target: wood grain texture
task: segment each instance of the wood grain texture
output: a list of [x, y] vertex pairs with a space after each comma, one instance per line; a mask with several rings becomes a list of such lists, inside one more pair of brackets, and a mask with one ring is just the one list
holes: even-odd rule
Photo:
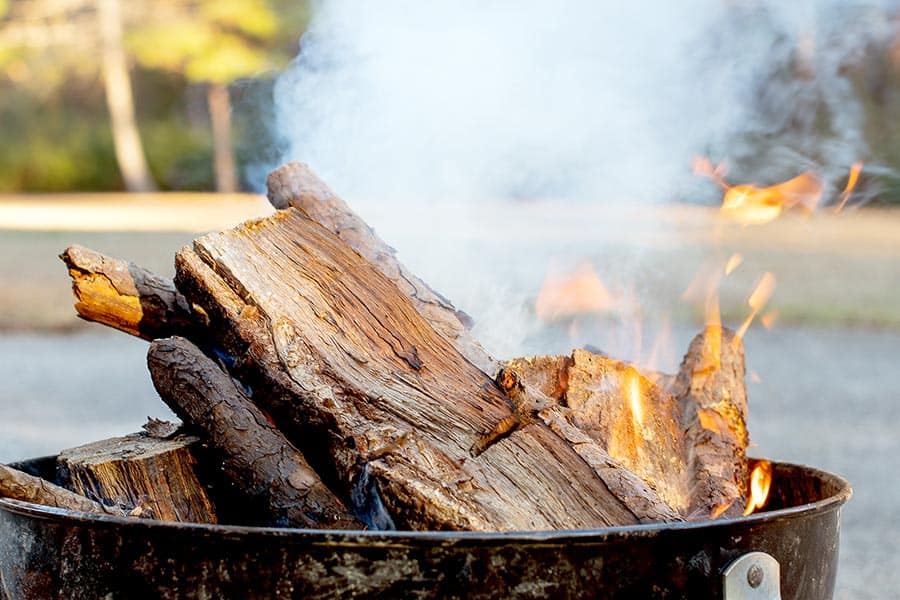
[[632, 366], [610, 358], [579, 349], [573, 352], [571, 365], [568, 370], [568, 383], [566, 403], [572, 423], [600, 443], [605, 451], [616, 461], [640, 477], [656, 490], [668, 505], [680, 513], [684, 513], [690, 504], [686, 473], [685, 458], [686, 452], [679, 404], [673, 396], [650, 381]]
[[[612, 493], [629, 508], [642, 523], [662, 522], [674, 522], [683, 520], [679, 512], [664, 499], [657, 486], [667, 493], [671, 490], [659, 485], [659, 476], [646, 480], [631, 470], [631, 463], [638, 462], [638, 467], [644, 467], [640, 460], [646, 461], [646, 452], [627, 457], [628, 461], [612, 456], [610, 448], [617, 449], [613, 440], [601, 438], [594, 423], [598, 415], [589, 409], [579, 412], [565, 405], [565, 397], [551, 397], [525, 380], [516, 367], [521, 366], [529, 377], [552, 391], [559, 391], [558, 387], [552, 384], [553, 379], [561, 375], [560, 367], [567, 364], [574, 369], [578, 363], [573, 358], [565, 361], [547, 360], [536, 360], [508, 361], [497, 377], [498, 384], [514, 403], [518, 417], [514, 422], [515, 427], [538, 419], [568, 443], [576, 452], [606, 484]], [[543, 375], [535, 370], [539, 367], [547, 368]], [[667, 477], [662, 483], [669, 482]]]
[[468, 452], [480, 435], [512, 413], [509, 401], [486, 374], [467, 359], [417, 311], [409, 296], [335, 234], [291, 208], [268, 218], [201, 238], [176, 256], [177, 288], [209, 314], [219, 345], [231, 355], [236, 373], [254, 389], [254, 400], [267, 408], [283, 431], [290, 432], [319, 471], [344, 489], [359, 511], [361, 503], [383, 502], [389, 519], [398, 527], [422, 529], [517, 530], [581, 528], [635, 523], [639, 520], [610, 490], [571, 446], [542, 423], [528, 424], [475, 459]]
[[161, 439], [140, 433], [95, 442], [59, 452], [58, 466], [65, 485], [80, 494], [107, 504], [119, 505], [124, 511], [163, 521], [217, 523], [215, 508], [195, 472], [196, 461], [191, 448], [200, 444], [197, 437], [181, 436], [171, 439]]
[[83, 319], [100, 323], [138, 337], [149, 340], [178, 334], [185, 335], [194, 335], [202, 324], [202, 316], [194, 313], [182, 295], [178, 293], [172, 281], [158, 276], [143, 268], [123, 260], [107, 256], [76, 244], [66, 249], [60, 256], [68, 268], [76, 301], [75, 308], [79, 316]]
[[106, 506], [81, 495], [51, 483], [41, 478], [30, 475], [5, 465], [0, 465], [0, 496], [16, 500], [58, 508], [97, 514], [120, 516], [124, 516], [124, 512], [117, 507]]
[[248, 521], [274, 526], [358, 529], [363, 525], [352, 517], [342, 502], [325, 486], [300, 453], [217, 365], [188, 340], [180, 337], [153, 341], [148, 353], [148, 364], [156, 389], [164, 400], [184, 421], [202, 432], [213, 447], [221, 470], [234, 489], [234, 493], [248, 503], [243, 509]]
[[365, 258], [410, 298], [414, 307], [436, 331], [452, 342], [462, 355], [489, 375], [495, 375], [500, 366], [482, 347], [469, 332], [472, 322], [471, 317], [456, 309], [449, 300], [434, 290], [397, 260], [395, 250], [378, 237], [374, 231], [304, 163], [290, 162], [269, 174], [267, 181], [269, 201], [280, 210], [291, 205], [336, 235]]
[[693, 339], [681, 365], [673, 390], [682, 408], [692, 500], [688, 514], [691, 519], [705, 519], [713, 515], [738, 516], [742, 513], [747, 492], [748, 475], [746, 449], [748, 443], [744, 353], [742, 341], [730, 330], [711, 325]]

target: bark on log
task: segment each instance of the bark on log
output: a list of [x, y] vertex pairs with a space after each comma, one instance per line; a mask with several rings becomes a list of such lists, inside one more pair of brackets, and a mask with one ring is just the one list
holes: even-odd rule
[[124, 512], [117, 507], [106, 506], [59, 486], [53, 484], [41, 478], [30, 475], [5, 465], [0, 465], [0, 496], [12, 499], [51, 507], [97, 514], [120, 516], [125, 516]]
[[272, 526], [359, 529], [363, 525], [351, 516], [343, 504], [322, 482], [303, 457], [267, 419], [265, 415], [237, 387], [230, 377], [188, 340], [180, 338], [153, 341], [148, 354], [148, 365], [156, 388], [165, 402], [187, 423], [202, 431], [215, 449], [225, 476], [234, 486], [236, 495], [248, 499], [247, 513], [252, 513], [256, 508], [263, 513], [256, 520]]
[[269, 200], [278, 210], [292, 206], [333, 233], [359, 253], [409, 297], [416, 309], [435, 330], [454, 344], [461, 354], [486, 373], [492, 376], [496, 374], [500, 366], [471, 335], [469, 329], [472, 325], [471, 317], [456, 309], [449, 300], [432, 289], [396, 259], [395, 250], [378, 237], [375, 232], [304, 163], [291, 162], [270, 173], [267, 182]]
[[[483, 433], [512, 414], [508, 401], [495, 384], [419, 314], [408, 296], [334, 234], [291, 208], [269, 218], [200, 239], [179, 253], [176, 261], [178, 289], [207, 312], [221, 347], [232, 354], [236, 372], [254, 388], [254, 400], [268, 407], [281, 428], [297, 436], [312, 433], [321, 447], [303, 447], [308, 457], [316, 450], [359, 510], [381, 515], [384, 524], [417, 529], [519, 530], [576, 528], [629, 524], [639, 521], [574, 449], [542, 423], [529, 423], [476, 459], [468, 451]], [[382, 500], [388, 511], [378, 510]]]
[[77, 299], [75, 309], [82, 319], [97, 322], [147, 340], [179, 334], [195, 337], [202, 326], [202, 315], [195, 314], [183, 296], [178, 293], [172, 281], [158, 276], [143, 268], [123, 260], [111, 257], [78, 245], [72, 245], [59, 256], [68, 267], [72, 283], [73, 292]]
[[59, 453], [58, 461], [61, 477], [67, 487], [84, 496], [121, 507], [128, 513], [165, 521], [212, 523], [217, 522], [215, 509], [195, 472], [196, 461], [191, 448], [199, 444], [199, 438], [182, 436], [171, 439], [161, 439], [141, 433], [91, 443]]
[[704, 519], [721, 515], [741, 516], [747, 491], [748, 474], [746, 452], [748, 437], [746, 426], [747, 405], [743, 343], [732, 331], [716, 326], [709, 326], [693, 340], [683, 361], [675, 385], [675, 394], [681, 404], [686, 445], [688, 449], [687, 462], [691, 484], [691, 503], [688, 513], [690, 519]]

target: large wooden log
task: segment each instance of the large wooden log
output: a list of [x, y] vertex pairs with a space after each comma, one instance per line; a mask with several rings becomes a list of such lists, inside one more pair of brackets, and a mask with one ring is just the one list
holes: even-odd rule
[[429, 324], [394, 283], [334, 234], [291, 208], [269, 218], [200, 239], [177, 255], [177, 288], [208, 313], [218, 344], [229, 353], [237, 374], [253, 388], [254, 401], [267, 407], [282, 430], [289, 431], [311, 460], [318, 453], [317, 470], [341, 485], [359, 512], [370, 510], [368, 524], [387, 526], [422, 529], [516, 530], [594, 527], [636, 523], [639, 518], [612, 494], [605, 483], [571, 445], [541, 422], [528, 423], [475, 459], [468, 452], [482, 434], [513, 414], [509, 402], [490, 378]]
[[148, 353], [148, 364], [156, 389], [167, 404], [187, 423], [203, 432], [213, 446], [221, 469], [234, 488], [234, 494], [248, 500], [245, 515], [255, 522], [284, 527], [308, 527], [353, 529], [362, 528], [362, 524], [352, 517], [343, 504], [322, 482], [303, 457], [269, 421], [261, 410], [254, 405], [219, 366], [185, 338], [170, 338], [153, 342]]
[[141, 433], [95, 442], [63, 451], [58, 456], [59, 469], [66, 486], [80, 494], [108, 504], [118, 505], [126, 511], [159, 520], [184, 522], [217, 523], [215, 508], [195, 472], [196, 462], [192, 447], [197, 448], [200, 439], [183, 435], [172, 439], [161, 439]]
[[449, 300], [435, 291], [397, 260], [395, 250], [378, 237], [374, 231], [304, 163], [290, 162], [269, 174], [267, 181], [269, 201], [280, 210], [291, 205], [333, 233], [359, 253], [409, 297], [416, 309], [436, 331], [452, 342], [462, 355], [489, 375], [495, 375], [500, 366], [482, 347], [469, 332], [472, 322], [469, 316], [455, 308]]
[[119, 516], [126, 514], [116, 506], [106, 506], [81, 495], [51, 483], [41, 478], [33, 476], [5, 465], [0, 465], [0, 497], [58, 508], [97, 514]]
[[691, 504], [687, 514], [691, 519], [704, 519], [721, 515], [739, 516], [742, 512], [747, 491], [748, 474], [746, 452], [748, 437], [746, 426], [747, 412], [743, 342], [731, 331], [717, 326], [709, 326], [693, 339], [683, 361], [673, 390], [681, 405], [687, 450], [687, 463], [691, 485]]
[[204, 320], [201, 315], [195, 313], [181, 294], [177, 292], [173, 282], [130, 262], [108, 256], [76, 244], [66, 249], [60, 256], [68, 268], [76, 301], [75, 308], [79, 316], [83, 319], [100, 323], [138, 337], [149, 340], [174, 335], [197, 336]]

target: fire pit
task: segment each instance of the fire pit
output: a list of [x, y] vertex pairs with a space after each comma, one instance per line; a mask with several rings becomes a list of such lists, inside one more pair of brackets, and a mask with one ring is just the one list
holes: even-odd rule
[[[149, 597], [333, 597], [354, 595], [394, 597], [459, 597], [726, 598], [831, 599], [837, 571], [840, 507], [851, 497], [851, 487], [840, 477], [804, 466], [774, 462], [773, 487], [766, 510], [747, 517], [690, 523], [644, 525], [601, 529], [511, 533], [331, 531], [169, 523], [85, 514], [9, 500], [0, 500], [0, 587], [7, 597], [123, 598], [139, 592]], [[19, 466], [38, 475], [55, 464], [53, 459], [31, 461]]]
[[751, 312], [735, 332], [721, 325], [716, 286], [734, 265], [715, 266], [707, 286], [705, 325], [688, 346], [676, 374], [618, 360], [601, 351], [574, 347], [572, 354], [495, 359], [472, 337], [471, 319], [398, 262], [390, 247], [305, 165], [293, 162], [270, 174], [268, 192], [277, 214], [197, 239], [176, 254], [176, 278], [169, 281], [131, 263], [73, 245], [64, 252], [81, 316], [151, 341], [146, 361], [155, 388], [184, 425], [150, 419], [141, 433], [92, 443], [14, 467], [0, 467], [0, 529], [0, 586], [9, 597], [107, 597], [145, 589], [154, 597], [309, 596], [362, 595], [468, 597], [563, 596], [721, 598], [829, 598], [835, 585], [839, 508], [851, 494], [846, 481], [810, 468], [749, 459], [743, 335], [771, 292], [775, 277], [765, 273], [750, 298]]

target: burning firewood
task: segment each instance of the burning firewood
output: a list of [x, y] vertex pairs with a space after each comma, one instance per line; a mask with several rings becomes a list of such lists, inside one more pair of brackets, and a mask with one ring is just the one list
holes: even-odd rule
[[124, 516], [123, 512], [117, 507], [106, 506], [83, 496], [49, 482], [39, 477], [33, 476], [5, 465], [0, 465], [0, 497], [64, 509], [105, 515]]
[[568, 371], [568, 386], [566, 401], [572, 423], [600, 442], [611, 457], [649, 483], [671, 507], [680, 513], [684, 513], [689, 503], [685, 472], [685, 440], [682, 434], [680, 409], [674, 397], [639, 373], [635, 367], [585, 350], [574, 350], [572, 357], [572, 364]]
[[147, 340], [174, 335], [194, 335], [202, 325], [202, 315], [196, 314], [177, 290], [172, 281], [158, 276], [141, 267], [123, 260], [111, 257], [78, 245], [72, 245], [59, 256], [67, 265], [72, 282], [73, 292], [77, 299], [75, 309], [80, 317], [89, 321], [94, 321]]
[[195, 472], [196, 460], [191, 449], [199, 443], [199, 438], [182, 436], [172, 439], [160, 439], [144, 434], [133, 434], [128, 436], [95, 442], [61, 452], [58, 458], [58, 468], [65, 485], [79, 494], [121, 507], [127, 512], [160, 520], [207, 523], [217, 523], [215, 508]]
[[486, 373], [494, 375], [500, 367], [472, 336], [468, 330], [472, 324], [471, 318], [454, 307], [450, 301], [432, 289], [397, 260], [394, 250], [378, 237], [369, 225], [353, 212], [345, 202], [331, 191], [327, 184], [317, 177], [305, 163], [291, 162], [270, 173], [267, 180], [269, 201], [279, 210], [292, 206], [336, 235], [365, 258], [410, 298], [415, 308], [436, 331], [452, 342], [460, 353]]
[[262, 514], [258, 520], [264, 524], [282, 526], [338, 528], [350, 529], [362, 527], [309, 466], [302, 454], [288, 442], [224, 372], [195, 346], [182, 337], [153, 341], [148, 354], [148, 364], [155, 386], [166, 403], [185, 421], [205, 434], [214, 448], [222, 470], [235, 489], [237, 495], [250, 500], [247, 511], [259, 510]]
[[742, 512], [747, 491], [748, 474], [746, 452], [748, 437], [746, 426], [747, 412], [744, 354], [742, 340], [729, 330], [716, 326], [709, 326], [692, 341], [683, 361], [673, 390], [681, 405], [688, 453], [687, 459], [691, 483], [691, 503], [688, 513], [690, 518], [701, 519], [722, 515], [737, 516]]
[[[578, 417], [573, 411], [560, 405], [561, 398], [551, 398], [525, 381], [517, 369], [527, 368], [527, 374], [533, 377], [539, 375], [536, 366], [551, 367], [545, 373], [563, 375], [556, 369], [565, 364], [572, 364], [572, 360], [552, 360], [551, 356], [538, 359], [518, 359], [508, 362], [496, 379], [500, 386], [514, 402], [516, 412], [514, 416], [503, 421], [487, 436], [480, 440], [479, 452], [484, 452], [488, 443], [495, 443], [503, 436], [508, 435], [516, 428], [538, 419], [547, 425], [555, 433], [568, 442], [579, 455], [606, 484], [612, 493], [622, 501], [637, 517], [641, 522], [670, 522], [683, 520], [679, 514], [657, 491], [654, 487], [628, 468], [624, 461], [612, 458], [603, 439], [590, 435], [591, 428], [576, 425]], [[559, 389], [549, 384], [552, 378], [540, 377], [553, 390]]]
[[484, 372], [473, 365], [416, 310], [409, 296], [333, 233], [291, 208], [272, 217], [201, 238], [179, 253], [176, 263], [178, 288], [210, 316], [212, 331], [241, 379], [253, 388], [253, 399], [268, 409], [278, 424], [294, 441], [316, 441], [303, 447], [305, 454], [323, 456], [357, 511], [385, 520], [381, 503], [395, 526], [419, 529], [497, 530], [590, 527], [638, 522], [636, 515], [615, 496], [571, 446], [542, 423], [529, 423], [475, 459], [468, 452], [480, 435], [511, 415], [509, 401]]
[[691, 346], [678, 377], [646, 372], [599, 354], [576, 349], [571, 356], [515, 359], [500, 367], [470, 335], [468, 317], [401, 265], [390, 248], [303, 164], [291, 163], [269, 175], [269, 198], [281, 211], [274, 216], [200, 238], [177, 254], [174, 284], [128, 263], [75, 246], [62, 254], [72, 274], [79, 315], [154, 341], [147, 359], [154, 382], [163, 399], [193, 428], [204, 435], [234, 486], [256, 500], [271, 523], [300, 526], [493, 530], [591, 527], [740, 514], [746, 490], [746, 402], [741, 341], [727, 331], [707, 329]]

